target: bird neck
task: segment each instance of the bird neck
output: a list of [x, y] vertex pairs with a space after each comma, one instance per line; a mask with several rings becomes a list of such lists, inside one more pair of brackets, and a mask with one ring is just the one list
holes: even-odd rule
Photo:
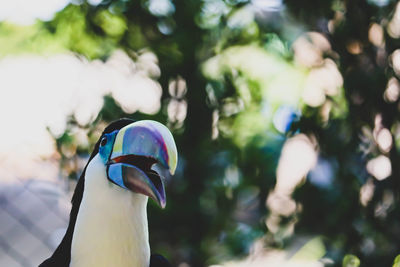
[[90, 163], [86, 171], [85, 182], [85, 188], [76, 223], [72, 241], [71, 256], [71, 267], [103, 266], [138, 267], [144, 267], [149, 266], [150, 256], [150, 250], [148, 238], [148, 227], [146, 206], [148, 198], [142, 195], [133, 193], [118, 187], [108, 181], [104, 174], [106, 170], [101, 170], [100, 165], [96, 163], [99, 159], [95, 157], [91, 162], [98, 166], [91, 168]]

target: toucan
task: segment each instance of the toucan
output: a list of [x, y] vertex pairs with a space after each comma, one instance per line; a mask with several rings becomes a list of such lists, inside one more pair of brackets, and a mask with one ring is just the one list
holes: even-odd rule
[[148, 198], [152, 199], [160, 206], [164, 208], [166, 204], [166, 197], [164, 183], [164, 177], [168, 171], [172, 175], [177, 167], [177, 149], [172, 135], [168, 128], [162, 124], [151, 120], [135, 121], [128, 119], [119, 119], [106, 127], [96, 144], [87, 164], [82, 173], [72, 197], [72, 206], [69, 223], [64, 237], [52, 256], [43, 262], [39, 267], [164, 267], [171, 266], [163, 256], [150, 253], [147, 213], [146, 209]]

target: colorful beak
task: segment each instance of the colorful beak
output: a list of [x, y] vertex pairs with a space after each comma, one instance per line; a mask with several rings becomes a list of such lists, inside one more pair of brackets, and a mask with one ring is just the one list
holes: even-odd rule
[[177, 165], [177, 149], [172, 135], [166, 126], [154, 121], [145, 120], [136, 122], [126, 126], [120, 130], [115, 138], [112, 151], [108, 163], [107, 173], [110, 180], [122, 187], [130, 190], [134, 192], [143, 194], [153, 199], [164, 209], [166, 202], [165, 191], [163, 177], [152, 168], [153, 164], [158, 164], [169, 171], [172, 175], [174, 173]]

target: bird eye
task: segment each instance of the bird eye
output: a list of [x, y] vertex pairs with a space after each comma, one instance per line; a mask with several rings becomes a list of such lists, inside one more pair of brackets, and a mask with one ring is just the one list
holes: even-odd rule
[[108, 138], [104, 137], [101, 139], [100, 146], [105, 146], [107, 143], [107, 139]]

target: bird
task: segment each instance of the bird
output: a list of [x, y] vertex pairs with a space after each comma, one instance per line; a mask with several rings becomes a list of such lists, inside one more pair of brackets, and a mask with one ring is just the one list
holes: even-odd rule
[[69, 223], [63, 239], [50, 258], [46, 259], [39, 267], [95, 267], [171, 267], [170, 263], [162, 255], [150, 253], [147, 213], [146, 208], [149, 197], [164, 209], [166, 202], [163, 171], [167, 170], [172, 176], [175, 172], [178, 158], [176, 145], [173, 136], [167, 127], [158, 122], [150, 120], [135, 121], [130, 119], [123, 118], [110, 123], [104, 130], [96, 144], [78, 181], [72, 197], [72, 204]]

